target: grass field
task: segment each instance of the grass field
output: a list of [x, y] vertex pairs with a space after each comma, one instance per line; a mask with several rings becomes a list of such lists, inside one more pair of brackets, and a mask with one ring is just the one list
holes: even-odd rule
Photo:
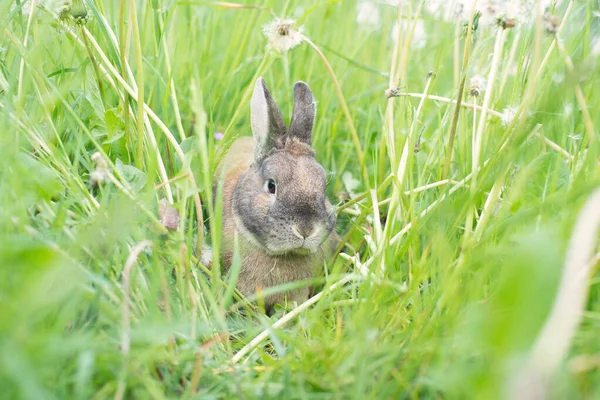
[[[361, 398], [518, 398], [530, 398], [514, 382], [530, 373], [543, 375], [550, 399], [600, 398], [600, 279], [597, 273], [598, 202], [581, 209], [600, 183], [600, 85], [600, 8], [596, 0], [546, 2], [553, 17], [497, 15], [490, 24], [486, 11], [470, 25], [471, 1], [460, 19], [434, 11], [434, 1], [375, 2], [250, 0], [242, 4], [193, 0], [87, 0], [57, 9], [62, 2], [1, 0], [0, 59], [0, 392], [3, 398]], [[220, 203], [212, 200], [213, 171], [224, 148], [237, 136], [250, 135], [249, 100], [256, 78], [263, 76], [287, 119], [292, 114], [294, 81], [309, 83], [318, 103], [313, 145], [329, 175], [328, 194], [338, 211], [337, 231], [345, 243], [340, 255], [314, 281], [297, 283], [317, 288], [308, 305], [289, 305], [268, 319], [234, 290], [234, 276], [220, 274], [216, 255], [209, 270], [200, 255], [205, 243], [219, 253]], [[536, 340], [552, 308], [568, 253], [592, 271], [563, 277], [585, 283], [569, 295], [584, 300], [563, 310], [550, 330], [550, 342]], [[303, 29], [302, 43], [285, 53], [269, 47], [263, 28], [277, 17], [294, 18]], [[570, 241], [579, 214], [582, 235]]]

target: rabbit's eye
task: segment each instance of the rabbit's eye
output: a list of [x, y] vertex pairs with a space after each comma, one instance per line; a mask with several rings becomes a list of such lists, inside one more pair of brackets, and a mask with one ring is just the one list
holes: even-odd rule
[[275, 181], [272, 179], [270, 179], [265, 182], [265, 189], [268, 193], [273, 194], [277, 193], [276, 192], [276, 186], [277, 188]]

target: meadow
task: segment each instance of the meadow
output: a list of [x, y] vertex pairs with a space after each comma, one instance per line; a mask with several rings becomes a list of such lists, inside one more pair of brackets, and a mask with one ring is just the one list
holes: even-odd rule
[[[187, 0], [28, 0], [1, 0], [0, 5], [0, 397], [29, 399], [176, 398], [372, 398], [376, 399], [553, 398], [600, 398], [600, 293], [598, 231], [600, 224], [600, 116], [600, 4], [595, 0], [527, 1], [457, 1], [245, 0], [238, 2]], [[246, 299], [235, 289], [236, 272], [222, 273], [220, 266], [221, 190], [213, 191], [215, 166], [234, 138], [251, 135], [249, 102], [256, 79], [263, 76], [286, 119], [292, 114], [294, 81], [309, 83], [318, 104], [313, 139], [317, 159], [328, 172], [327, 195], [337, 209], [341, 253], [312, 280], [292, 284], [315, 288], [307, 303], [282, 305], [271, 318], [260, 311], [261, 293]]]

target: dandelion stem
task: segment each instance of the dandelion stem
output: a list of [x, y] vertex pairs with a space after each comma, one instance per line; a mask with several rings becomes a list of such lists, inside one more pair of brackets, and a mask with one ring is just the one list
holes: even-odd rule
[[[443, 176], [446, 177], [449, 175], [452, 158], [453, 150], [460, 112], [464, 89], [466, 82], [466, 75], [464, 75], [459, 88], [453, 118], [448, 137], [448, 147], [443, 172]], [[473, 2], [467, 29], [467, 34], [465, 42], [465, 47], [463, 52], [462, 69], [463, 74], [465, 70], [469, 59], [470, 51], [470, 46], [473, 24], [473, 20], [475, 13], [475, 8], [476, 2]], [[455, 46], [455, 52], [458, 52], [457, 46]], [[456, 77], [454, 81], [459, 81]], [[455, 42], [459, 41], [456, 37]]]

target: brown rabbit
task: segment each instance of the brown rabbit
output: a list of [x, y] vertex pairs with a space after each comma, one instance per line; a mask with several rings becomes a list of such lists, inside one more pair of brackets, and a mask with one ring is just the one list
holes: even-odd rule
[[[263, 78], [258, 78], [251, 101], [251, 125], [253, 138], [246, 137], [236, 140], [220, 163], [218, 170], [224, 176], [222, 261], [225, 271], [232, 265], [234, 235], [238, 234], [240, 248], [241, 266], [236, 287], [245, 295], [251, 295], [261, 289], [310, 278], [331, 254], [337, 240], [334, 230], [336, 219], [335, 211], [325, 195], [326, 177], [325, 170], [316, 160], [311, 140], [316, 108], [309, 86], [303, 82], [297, 82], [294, 87], [294, 108], [289, 131], [280, 111], [273, 100]], [[267, 314], [272, 314], [274, 305], [286, 301], [305, 301], [309, 295], [309, 288], [303, 287], [267, 297], [265, 303]]]

